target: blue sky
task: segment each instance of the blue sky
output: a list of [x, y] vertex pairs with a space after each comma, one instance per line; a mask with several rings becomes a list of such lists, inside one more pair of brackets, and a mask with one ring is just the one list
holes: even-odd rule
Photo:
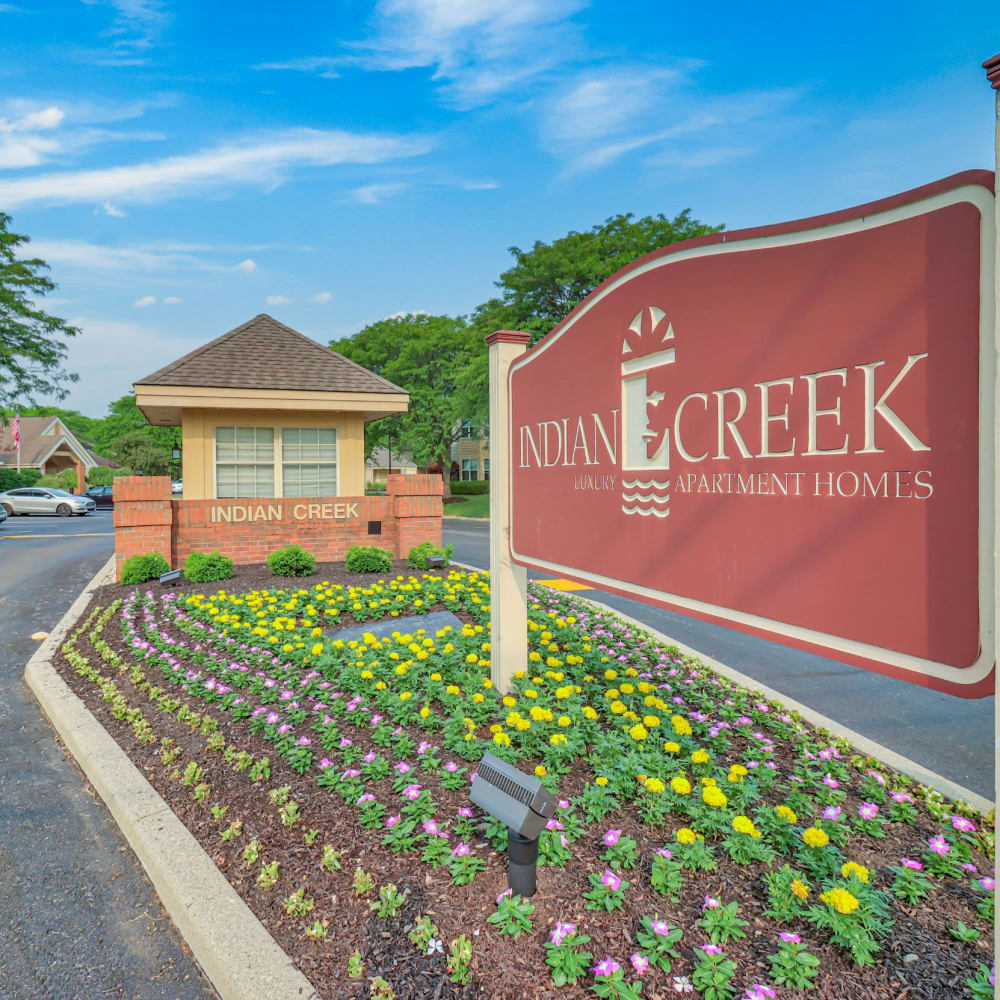
[[137, 378], [264, 310], [324, 343], [397, 311], [468, 312], [494, 292], [492, 283], [509, 264], [507, 249], [586, 228], [617, 212], [673, 214], [687, 206], [702, 220], [735, 228], [796, 218], [879, 198], [969, 167], [993, 168], [993, 97], [979, 63], [1000, 48], [1000, 22], [993, 2], [845, 4], [833, 7], [667, 4], [653, 0], [332, 0], [290, 3], [172, 0], [0, 1], [0, 208], [51, 267], [60, 288], [46, 302], [85, 331], [72, 345], [70, 367], [82, 375], [65, 404], [97, 416]]

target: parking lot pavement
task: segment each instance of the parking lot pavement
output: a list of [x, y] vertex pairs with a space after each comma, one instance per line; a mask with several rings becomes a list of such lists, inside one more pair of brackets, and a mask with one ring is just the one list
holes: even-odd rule
[[113, 510], [108, 508], [98, 510], [83, 516], [62, 517], [55, 515], [10, 516], [0, 524], [0, 541], [7, 539], [51, 538], [55, 537], [98, 536], [113, 537]]
[[36, 631], [50, 631], [114, 550], [110, 510], [83, 517], [65, 518], [40, 516], [10, 518], [0, 526], [0, 937], [0, 999], [5, 1000], [80, 1000], [116, 997], [131, 1000], [207, 1000], [217, 995], [196, 967], [113, 819], [62, 749], [23, 679], [24, 666], [38, 645], [29, 638]]

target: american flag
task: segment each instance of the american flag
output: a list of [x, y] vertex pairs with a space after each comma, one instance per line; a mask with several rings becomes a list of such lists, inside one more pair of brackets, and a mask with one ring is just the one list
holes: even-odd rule
[[19, 450], [20, 437], [19, 428], [19, 413], [15, 415], [12, 426], [12, 430], [13, 440], [16, 448]]

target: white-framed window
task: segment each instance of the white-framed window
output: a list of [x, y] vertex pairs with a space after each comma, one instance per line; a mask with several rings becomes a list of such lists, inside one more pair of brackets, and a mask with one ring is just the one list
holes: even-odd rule
[[478, 479], [478, 459], [461, 459], [461, 481], [474, 481]]
[[274, 458], [275, 452], [274, 429], [269, 427], [216, 426], [215, 431], [216, 498], [273, 497], [275, 493]]
[[475, 429], [469, 420], [463, 420], [461, 425], [460, 438], [467, 439], [475, 437]]
[[282, 495], [286, 497], [329, 496], [338, 496], [338, 453], [337, 428], [281, 428]]
[[487, 456], [484, 460], [484, 478], [487, 482], [490, 477], [490, 460]]

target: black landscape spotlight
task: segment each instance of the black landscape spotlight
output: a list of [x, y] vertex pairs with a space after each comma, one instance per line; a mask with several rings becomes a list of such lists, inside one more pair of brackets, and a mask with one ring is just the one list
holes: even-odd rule
[[534, 896], [536, 889], [536, 866], [538, 854], [538, 837], [556, 811], [557, 800], [535, 777], [527, 775], [489, 753], [485, 753], [478, 767], [476, 779], [471, 785], [470, 796], [472, 802], [508, 826], [508, 884], [514, 894], [526, 897]]
[[445, 564], [445, 560], [444, 556], [438, 555], [433, 556], [427, 556], [426, 563], [427, 568], [442, 568]]
[[162, 585], [166, 585], [175, 586], [181, 575], [181, 569], [176, 569], [160, 575], [159, 582]]

